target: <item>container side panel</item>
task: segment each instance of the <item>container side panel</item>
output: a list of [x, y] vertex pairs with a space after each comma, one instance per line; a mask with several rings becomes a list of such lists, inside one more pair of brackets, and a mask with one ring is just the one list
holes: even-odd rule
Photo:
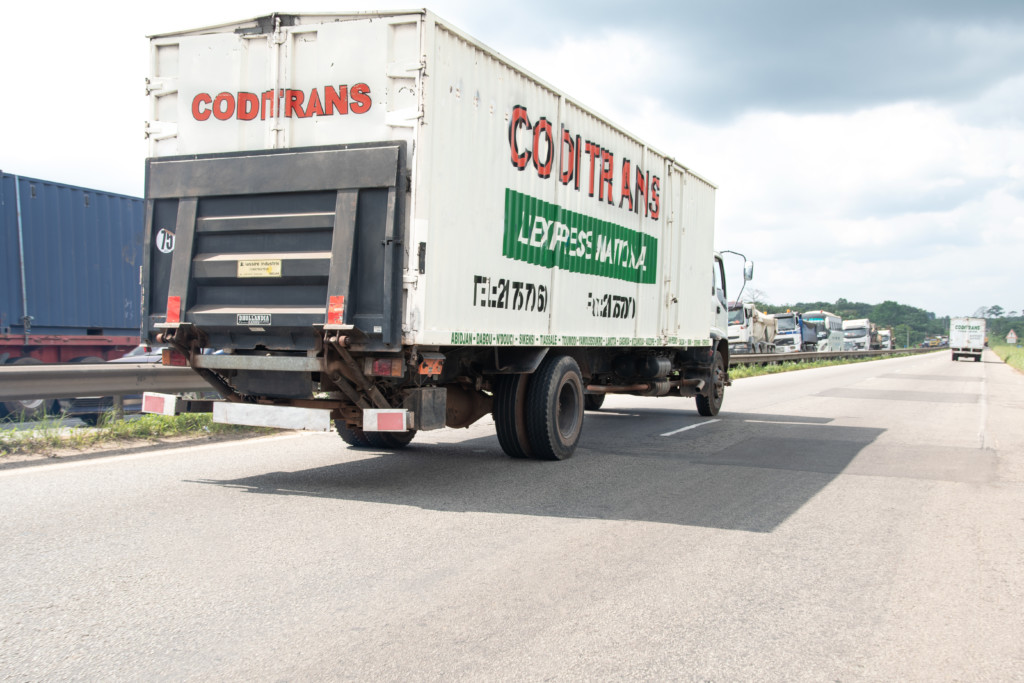
[[[136, 335], [139, 329], [141, 308], [139, 273], [142, 254], [143, 202], [139, 199], [29, 178], [20, 178], [18, 183], [21, 198], [25, 283], [32, 334]], [[13, 237], [13, 254], [4, 256], [5, 263], [14, 259], [13, 278], [5, 275], [5, 283], [11, 281], [11, 294], [5, 294], [4, 326], [16, 333], [24, 332], [20, 318], [22, 314], [20, 272], [17, 266], [17, 224], [11, 227], [5, 225], [5, 243], [9, 232]], [[15, 216], [5, 209], [5, 215]]]
[[[423, 343], [494, 344], [635, 345], [704, 343], [708, 336], [708, 296], [686, 301], [691, 308], [670, 322], [666, 310], [672, 288], [693, 289], [699, 277], [710, 278], [713, 242], [713, 188], [705, 182], [691, 200], [682, 189], [683, 169], [649, 149], [644, 144], [488, 52], [439, 26], [434, 34], [425, 122], [426, 135], [418, 182], [429, 183], [429, 199], [419, 202], [417, 218], [429, 222], [426, 264], [427, 291], [421, 325]], [[675, 262], [684, 281], [675, 283], [670, 268]], [[679, 250], [679, 259], [668, 258], [664, 250]], [[677, 174], [680, 187], [674, 191], [669, 182]]]
[[16, 185], [14, 176], [5, 173], [0, 176], [0, 334], [10, 334], [13, 328], [21, 325], [20, 320], [23, 314], [22, 305], [17, 220]]

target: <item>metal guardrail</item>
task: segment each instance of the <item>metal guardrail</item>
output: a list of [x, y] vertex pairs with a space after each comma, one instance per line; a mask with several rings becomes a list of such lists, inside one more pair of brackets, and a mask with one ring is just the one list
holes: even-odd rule
[[64, 398], [88, 396], [109, 396], [139, 394], [148, 391], [173, 393], [211, 390], [210, 386], [189, 367], [174, 367], [148, 363], [133, 364], [125, 363], [96, 364], [23, 365], [0, 368], [0, 400], [22, 400]]
[[[110, 396], [139, 394], [145, 391], [164, 392], [168, 393], [206, 391], [212, 389], [191, 368], [151, 364], [108, 363], [94, 364], [27, 365], [0, 367], [0, 401], [64, 398], [87, 396]], [[941, 348], [917, 348], [879, 351], [776, 353], [772, 354], [738, 354], [730, 357], [730, 366], [858, 357], [877, 357], [910, 353], [926, 353], [945, 350]]]
[[946, 350], [942, 348], [912, 348], [906, 349], [859, 351], [829, 352], [787, 352], [767, 354], [730, 354], [730, 366], [744, 365], [773, 364], [785, 362], [824, 360], [832, 360], [849, 358], [882, 357], [900, 354], [918, 354]]

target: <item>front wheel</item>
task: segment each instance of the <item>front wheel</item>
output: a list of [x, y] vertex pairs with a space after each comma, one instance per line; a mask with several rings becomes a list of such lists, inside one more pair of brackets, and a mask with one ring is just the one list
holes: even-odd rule
[[726, 373], [724, 361], [720, 352], [715, 350], [710, 373], [708, 391], [706, 395], [696, 395], [696, 403], [699, 415], [707, 417], [718, 415], [724, 399], [724, 393]]
[[544, 361], [530, 382], [526, 410], [527, 433], [536, 458], [551, 460], [563, 460], [572, 456], [581, 436], [584, 412], [584, 398], [582, 377], [577, 362], [570, 356], [549, 356]]
[[603, 394], [586, 394], [584, 400], [584, 404], [585, 410], [594, 411], [600, 410], [605, 400], [606, 396]]

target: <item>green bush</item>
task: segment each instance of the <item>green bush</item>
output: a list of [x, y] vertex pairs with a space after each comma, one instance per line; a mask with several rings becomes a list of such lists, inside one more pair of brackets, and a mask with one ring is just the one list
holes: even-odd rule
[[111, 414], [105, 415], [97, 427], [63, 427], [59, 417], [49, 417], [41, 421], [32, 429], [0, 429], [0, 455], [33, 453], [38, 454], [49, 454], [58, 449], [67, 448], [82, 450], [93, 448], [101, 444], [142, 440], [156, 442], [163, 438], [182, 436], [258, 435], [272, 433], [272, 429], [214, 423], [210, 413], [190, 413], [176, 416], [142, 415], [130, 420], [116, 420]]

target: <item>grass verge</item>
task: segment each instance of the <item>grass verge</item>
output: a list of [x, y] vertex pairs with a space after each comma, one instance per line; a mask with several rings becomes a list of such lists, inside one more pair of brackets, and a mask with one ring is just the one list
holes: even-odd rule
[[997, 344], [990, 347], [1004, 362], [1019, 371], [1024, 372], [1024, 349], [1018, 346], [1006, 344]]
[[50, 417], [36, 423], [33, 428], [0, 430], [0, 456], [27, 454], [45, 455], [68, 449], [84, 451], [112, 444], [143, 441], [158, 442], [163, 439], [184, 436], [253, 436], [272, 433], [276, 431], [272, 429], [214, 423], [210, 413], [193, 413], [175, 416], [143, 415], [129, 421], [108, 419], [95, 428], [63, 426], [59, 417]]

